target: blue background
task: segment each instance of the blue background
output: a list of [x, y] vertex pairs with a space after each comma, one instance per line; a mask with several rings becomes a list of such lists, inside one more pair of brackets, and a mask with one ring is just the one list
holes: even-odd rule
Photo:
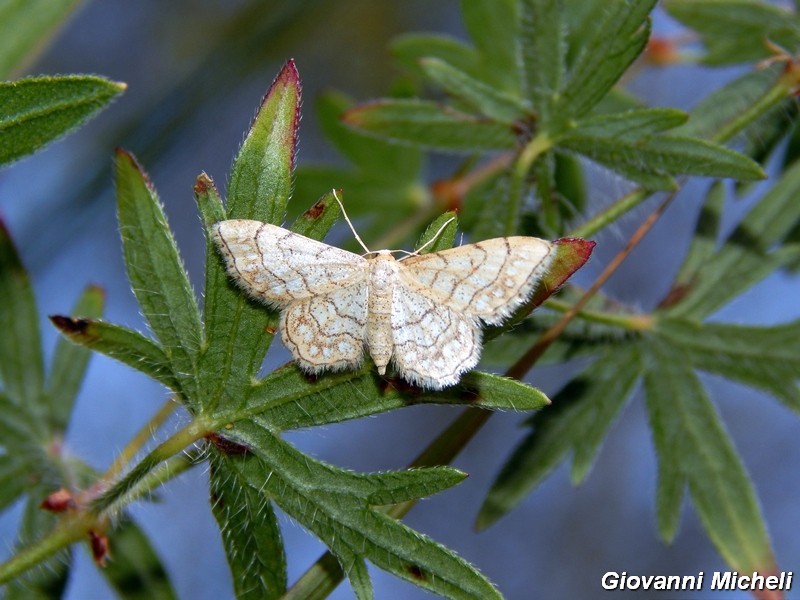
[[[107, 292], [106, 319], [142, 330], [146, 328], [124, 275], [111, 182], [111, 152], [120, 144], [139, 156], [156, 184], [194, 284], [201, 290], [204, 243], [192, 196], [193, 179], [203, 169], [223, 186], [231, 161], [260, 99], [286, 58], [295, 57], [303, 82], [305, 103], [301, 125], [299, 163], [339, 160], [320, 135], [313, 110], [314, 98], [324, 89], [337, 88], [361, 100], [381, 96], [395, 75], [386, 43], [404, 31], [438, 31], [464, 37], [456, 2], [368, 0], [262, 3], [264, 19], [276, 19], [276, 26], [259, 47], [200, 76], [194, 71], [204, 55], [225, 57], [237, 38], [229, 25], [239, 11], [254, 3], [206, 0], [169, 2], [105, 0], [85, 4], [28, 73], [97, 73], [129, 84], [127, 92], [109, 109], [77, 133], [0, 174], [0, 209], [32, 274], [48, 353], [57, 339], [45, 315], [66, 313], [87, 283], [99, 283]], [[509, 598], [598, 596], [605, 571], [666, 575], [706, 573], [726, 569], [687, 503], [679, 536], [670, 548], [658, 541], [654, 519], [656, 463], [641, 396], [637, 393], [612, 429], [592, 473], [579, 489], [571, 487], [565, 467], [557, 470], [516, 511], [484, 533], [476, 534], [471, 526], [489, 484], [524, 431], [518, 427], [525, 415], [497, 414], [454, 463], [471, 476], [459, 487], [419, 503], [405, 522], [459, 552], [489, 576]], [[800, 421], [784, 407], [764, 395], [716, 378], [703, 378], [756, 485], [781, 569], [794, 570], [800, 565], [798, 482]], [[230, 577], [207, 499], [207, 474], [202, 466], [169, 483], [159, 493], [160, 502], [135, 505], [130, 511], [151, 538], [181, 598], [224, 598], [232, 596]], [[77, 403], [68, 437], [68, 448], [100, 470], [108, 466], [116, 453], [168, 397], [166, 391], [143, 375], [96, 354]], [[304, 451], [339, 466], [366, 471], [403, 467], [459, 413], [458, 409], [427, 406], [288, 435]], [[608, 295], [647, 311], [665, 294], [685, 251], [707, 181], [691, 181], [667, 214], [604, 289]], [[688, 109], [709, 90], [736, 75], [737, 71], [682, 66], [641, 72], [630, 87], [653, 104]], [[777, 273], [714, 317], [741, 323], [774, 324], [800, 316], [798, 279]], [[597, 252], [575, 281], [589, 284], [646, 214], [647, 205], [597, 237]], [[325, 548], [299, 526], [282, 516], [291, 582], [311, 564]], [[81, 548], [66, 596], [74, 600], [114, 596]], [[594, 170], [590, 189], [591, 213], [626, 192], [631, 186], [611, 173]], [[427, 594], [372, 568], [377, 598], [418, 598]], [[527, 380], [552, 395], [580, 364], [535, 369]], [[4, 554], [14, 544], [19, 505], [0, 518]], [[737, 202], [726, 212], [725, 229], [729, 230], [748, 205]], [[655, 33], [674, 34], [677, 26], [657, 11]], [[432, 160], [429, 180], [445, 174], [446, 160]], [[266, 369], [287, 360], [284, 350], [272, 350]], [[175, 432], [188, 418], [180, 412], [164, 428]], [[353, 593], [344, 583], [332, 597], [349, 598]], [[180, 88], [186, 77], [200, 85]], [[603, 596], [637, 597], [639, 592]], [[316, 198], [298, 198], [305, 207]], [[333, 239], [349, 235], [338, 229]]]

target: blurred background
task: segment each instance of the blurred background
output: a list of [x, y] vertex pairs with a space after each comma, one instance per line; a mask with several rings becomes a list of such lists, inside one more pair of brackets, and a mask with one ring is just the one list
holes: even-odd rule
[[[52, 351], [57, 336], [46, 315], [67, 313], [84, 286], [94, 282], [107, 290], [106, 319], [141, 330], [146, 330], [125, 275], [115, 214], [110, 156], [117, 145], [132, 151], [151, 175], [162, 200], [196, 290], [202, 289], [204, 239], [191, 192], [195, 176], [206, 170], [223, 189], [230, 164], [262, 96], [284, 62], [293, 56], [302, 77], [304, 104], [298, 166], [342, 162], [321, 135], [314, 102], [323, 90], [338, 89], [359, 101], [385, 95], [400, 74], [390, 59], [389, 40], [406, 31], [437, 31], [464, 38], [456, 0], [433, 3], [422, 0], [263, 0], [176, 0], [172, 2], [104, 0], [85, 3], [25, 74], [95, 73], [129, 84], [121, 99], [85, 127], [33, 157], [0, 172], [0, 210], [31, 273], [39, 305], [46, 351]], [[406, 518], [408, 524], [452, 548], [481, 569], [508, 598], [555, 597], [587, 598], [599, 594], [602, 573], [689, 575], [726, 569], [690, 508], [685, 511], [680, 533], [671, 548], [658, 541], [654, 517], [656, 461], [640, 396], [635, 396], [613, 429], [588, 480], [578, 489], [571, 488], [566, 468], [559, 469], [514, 512], [487, 531], [476, 534], [472, 524], [490, 483], [520, 437], [523, 414], [496, 415], [454, 463], [471, 476], [456, 488], [420, 503]], [[782, 405], [750, 389], [705, 376], [721, 415], [756, 484], [781, 569], [800, 569], [799, 507], [800, 421]], [[156, 502], [134, 505], [130, 512], [151, 538], [181, 598], [231, 598], [230, 576], [208, 502], [207, 475], [201, 466], [164, 486]], [[167, 392], [146, 377], [103, 356], [95, 355], [75, 410], [67, 442], [70, 449], [100, 470], [107, 467], [117, 452], [167, 399]], [[287, 437], [304, 451], [339, 466], [366, 471], [402, 468], [459, 413], [456, 408], [421, 406], [364, 420], [292, 434]], [[691, 181], [664, 218], [604, 289], [610, 296], [646, 311], [663, 297], [687, 247], [707, 181]], [[651, 104], [689, 109], [702, 95], [738, 74], [737, 70], [675, 66], [638, 72], [628, 87]], [[800, 316], [798, 281], [779, 272], [715, 316], [721, 320], [757, 324], [779, 323]], [[646, 214], [647, 205], [600, 235], [595, 255], [574, 281], [589, 284]], [[318, 541], [290, 520], [282, 518], [291, 583], [325, 550]], [[82, 548], [66, 594], [71, 600], [114, 597]], [[607, 172], [591, 171], [591, 214], [629, 190], [628, 183]], [[372, 568], [377, 598], [422, 598], [424, 592]], [[552, 395], [581, 364], [534, 369], [527, 380]], [[3, 559], [15, 542], [19, 507], [0, 518]], [[448, 175], [455, 163], [445, 157], [426, 158], [426, 182]], [[663, 13], [655, 12], [654, 35], [672, 36], [679, 30]], [[739, 202], [727, 208], [725, 230], [729, 230], [748, 205]], [[294, 197], [295, 211], [303, 210], [328, 190], [320, 188], [307, 197]], [[285, 362], [288, 354], [274, 345], [265, 369]], [[335, 599], [353, 597], [346, 582], [334, 594]], [[179, 413], [165, 428], [175, 431], [187, 416]], [[347, 230], [337, 229], [327, 241], [350, 239]], [[666, 593], [670, 598], [712, 596], [704, 593]]]

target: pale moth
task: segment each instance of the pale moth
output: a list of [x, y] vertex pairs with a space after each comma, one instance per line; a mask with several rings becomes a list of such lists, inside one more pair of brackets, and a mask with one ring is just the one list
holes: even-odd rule
[[476, 366], [481, 352], [481, 323], [499, 324], [532, 295], [534, 289], [551, 264], [556, 249], [551, 242], [533, 237], [508, 237], [492, 239], [429, 254], [412, 253], [397, 260], [389, 250], [369, 251], [353, 229], [366, 254], [358, 255], [299, 235], [277, 226], [251, 220], [225, 220], [212, 225], [212, 235], [223, 256], [230, 276], [251, 296], [281, 310], [280, 329], [282, 341], [302, 369], [311, 373], [358, 368], [367, 349], [382, 376], [391, 360], [398, 375], [422, 388], [437, 390], [456, 384], [462, 374]]

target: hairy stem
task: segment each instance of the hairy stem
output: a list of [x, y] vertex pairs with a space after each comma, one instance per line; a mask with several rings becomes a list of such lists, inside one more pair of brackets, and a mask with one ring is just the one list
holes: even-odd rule
[[[587, 321], [615, 326], [630, 331], [641, 331], [649, 329], [652, 325], [652, 319], [649, 315], [643, 314], [615, 314], [606, 312], [583, 309], [579, 311], [576, 316]], [[572, 304], [551, 298], [544, 303], [544, 306], [562, 313], [568, 313], [572, 308]]]
[[210, 432], [214, 429], [198, 418], [197, 418], [155, 448], [149, 453], [121, 479], [116, 482], [107, 490], [95, 499], [90, 508], [93, 513], [99, 514], [109, 509], [132, 491], [134, 487], [161, 463], [184, 449]]
[[[83, 509], [67, 516], [45, 537], [24, 549], [4, 563], [0, 564], [0, 583], [6, 582], [27, 570], [36, 566], [60, 550], [87, 537], [90, 530], [103, 530], [107, 525], [107, 513], [99, 515], [87, 509]], [[108, 511], [118, 510], [121, 506], [145, 495], [195, 465], [196, 454], [174, 456], [143, 477], [112, 505], [108, 506]]]
[[110, 481], [118, 476], [124, 468], [151, 438], [158, 429], [172, 413], [177, 404], [172, 396], [157, 412], [137, 433], [120, 453], [104, 475], [103, 479]]

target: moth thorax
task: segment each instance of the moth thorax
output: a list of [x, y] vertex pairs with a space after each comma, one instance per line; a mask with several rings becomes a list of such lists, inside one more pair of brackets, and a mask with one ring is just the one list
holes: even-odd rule
[[397, 277], [398, 269], [397, 261], [394, 258], [388, 251], [380, 251], [372, 261], [370, 265], [371, 269], [371, 293], [379, 295], [386, 295], [390, 294]]

